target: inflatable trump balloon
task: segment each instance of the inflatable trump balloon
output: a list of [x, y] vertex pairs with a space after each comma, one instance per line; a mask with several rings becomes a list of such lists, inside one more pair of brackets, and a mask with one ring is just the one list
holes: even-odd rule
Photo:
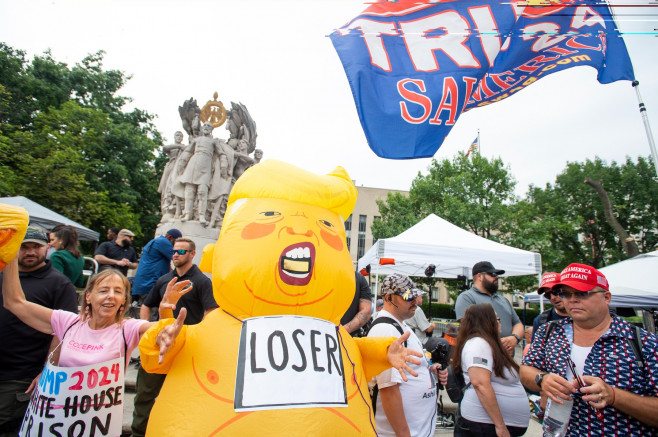
[[25, 208], [3, 204], [0, 204], [0, 271], [15, 257], [25, 235], [29, 220], [29, 216]]
[[392, 366], [387, 362], [387, 349], [394, 339], [353, 339], [338, 323], [355, 294], [353, 266], [346, 245], [344, 221], [351, 213], [356, 200], [356, 190], [347, 173], [340, 166], [328, 175], [320, 176], [281, 162], [269, 160], [247, 169], [232, 189], [220, 236], [213, 250], [203, 249], [207, 256], [212, 253], [212, 276], [214, 295], [219, 307], [197, 325], [184, 326], [160, 365], [156, 338], [173, 319], [162, 320], [145, 334], [139, 346], [144, 370], [168, 375], [150, 416], [147, 432], [148, 436], [175, 436], [249, 435], [259, 433], [275, 436], [317, 436], [376, 435], [367, 382], [372, 376]]

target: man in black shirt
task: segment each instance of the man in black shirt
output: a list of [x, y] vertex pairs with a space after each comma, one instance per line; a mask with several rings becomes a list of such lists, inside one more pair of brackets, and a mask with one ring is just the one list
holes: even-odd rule
[[361, 333], [361, 328], [371, 319], [372, 305], [372, 296], [370, 288], [364, 276], [358, 272], [355, 272], [355, 278], [356, 288], [353, 300], [340, 322], [351, 336], [359, 336]]
[[[190, 280], [193, 286], [192, 290], [181, 297], [173, 313], [176, 318], [181, 308], [187, 308], [187, 314], [184, 324], [191, 325], [199, 323], [207, 313], [217, 308], [213, 293], [211, 280], [202, 273], [196, 265], [192, 262], [195, 255], [195, 244], [192, 240], [185, 238], [179, 238], [174, 242], [172, 259], [175, 269], [159, 278], [144, 301], [140, 311], [140, 318], [150, 320], [151, 309], [159, 307], [169, 282], [175, 277], [179, 281]], [[150, 412], [164, 382], [166, 374], [149, 374], [140, 367], [137, 378], [132, 427], [132, 436], [137, 437], [144, 437]]]
[[[0, 293], [0, 333], [2, 337], [0, 344], [0, 435], [18, 435], [23, 416], [28, 405], [29, 397], [25, 392], [33, 380], [41, 371], [44, 366], [53, 336], [42, 333], [26, 325], [4, 308], [2, 296]], [[48, 246], [48, 238], [44, 230], [34, 227], [29, 227], [17, 255], [18, 259], [20, 283], [27, 300], [54, 309], [60, 309], [78, 313], [78, 297], [74, 286], [67, 277], [52, 267], [50, 261], [45, 259]]]
[[134, 233], [127, 229], [123, 229], [119, 231], [116, 240], [102, 243], [96, 250], [94, 254], [94, 258], [99, 264], [99, 271], [106, 270], [112, 268], [119, 270], [126, 276], [129, 269], [136, 269], [138, 265], [136, 252], [132, 246], [132, 241], [134, 237]]

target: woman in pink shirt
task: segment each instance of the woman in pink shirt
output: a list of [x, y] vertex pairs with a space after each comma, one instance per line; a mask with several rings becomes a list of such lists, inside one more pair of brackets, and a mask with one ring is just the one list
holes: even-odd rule
[[[19, 279], [17, 257], [4, 270], [2, 291], [4, 306], [24, 323], [39, 331], [57, 336], [61, 341], [60, 346], [59, 367], [76, 367], [99, 363], [124, 356], [127, 364], [133, 350], [139, 342], [140, 338], [153, 323], [138, 319], [123, 319], [130, 305], [130, 284], [124, 275], [117, 270], [106, 270], [90, 279], [82, 296], [80, 313], [76, 314], [65, 311], [51, 309], [26, 300]], [[160, 308], [172, 308], [181, 296], [188, 291], [185, 287], [190, 281], [177, 282], [174, 278], [168, 285], [166, 293]], [[186, 311], [183, 307], [169, 332], [175, 338], [185, 318]], [[162, 354], [170, 345], [163, 345]]]

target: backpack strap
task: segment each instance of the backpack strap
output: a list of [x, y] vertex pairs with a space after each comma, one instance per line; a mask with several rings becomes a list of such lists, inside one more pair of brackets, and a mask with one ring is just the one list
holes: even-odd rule
[[[383, 323], [389, 324], [394, 326], [400, 334], [400, 335], [404, 335], [404, 330], [396, 320], [392, 318], [387, 316], [382, 316], [384, 317], [379, 317], [374, 320], [370, 326], [366, 335], [367, 336], [374, 326]], [[407, 347], [407, 341], [405, 341], [403, 346]]]
[[[392, 318], [387, 316], [382, 316], [384, 317], [379, 317], [373, 320], [368, 329], [365, 335], [366, 337], [372, 328], [376, 325], [383, 323], [393, 325], [400, 334], [400, 335], [404, 334], [404, 330], [396, 320]], [[372, 397], [373, 416], [376, 412], [376, 403], [378, 395], [378, 386], [376, 383], [372, 392], [371, 399]], [[407, 347], [407, 342], [405, 341], [403, 346]]]
[[542, 312], [539, 316], [539, 326], [548, 322], [551, 315], [552, 308], [551, 310], [549, 307], [549, 309]]
[[645, 362], [642, 350], [641, 332], [639, 326], [632, 326], [631, 332], [632, 334], [632, 339], [626, 338], [626, 339], [634, 353], [636, 359], [636, 363], [641, 367], [644, 373], [644, 368]]
[[544, 341], [546, 342], [550, 337], [552, 333], [556, 326], [557, 322], [559, 322], [559, 320], [554, 320], [549, 322], [548, 323], [548, 324], [546, 332], [544, 336]]

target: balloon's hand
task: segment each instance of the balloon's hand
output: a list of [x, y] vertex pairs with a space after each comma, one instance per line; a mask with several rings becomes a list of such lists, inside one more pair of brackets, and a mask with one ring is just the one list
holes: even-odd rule
[[171, 324], [162, 329], [156, 338], [156, 344], [160, 347], [159, 356], [159, 364], [162, 364], [165, 355], [173, 345], [182, 328], [186, 316], [187, 310], [182, 308], [177, 319]]
[[423, 357], [422, 353], [405, 347], [403, 343], [409, 338], [410, 332], [406, 332], [392, 343], [388, 348], [387, 353], [387, 357], [390, 364], [399, 371], [402, 378], [405, 382], [408, 380], [405, 372], [410, 374], [413, 376], [419, 376], [407, 363], [420, 364], [420, 360], [413, 357]]

